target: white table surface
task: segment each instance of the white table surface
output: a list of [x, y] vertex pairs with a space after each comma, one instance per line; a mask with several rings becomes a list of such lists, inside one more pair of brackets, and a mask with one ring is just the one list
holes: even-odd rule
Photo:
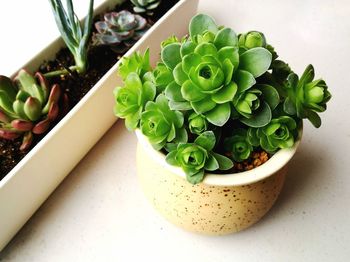
[[[137, 181], [135, 165], [135, 135], [126, 131], [123, 121], [118, 121], [79, 164], [0, 254], [0, 261], [144, 261], [342, 261], [350, 261], [350, 171], [349, 167], [350, 129], [350, 76], [350, 0], [256, 1], [200, 0], [200, 11], [214, 16], [220, 24], [223, 20], [222, 12], [230, 15], [231, 19], [229, 25], [239, 32], [254, 29], [264, 31], [268, 41], [274, 45], [281, 57], [287, 61], [297, 73], [301, 73], [308, 62], [316, 67], [316, 76], [322, 76], [326, 81], [333, 95], [328, 111], [322, 114], [323, 126], [317, 130], [305, 121], [304, 137], [299, 151], [290, 164], [290, 170], [283, 190], [275, 206], [259, 223], [241, 233], [220, 237], [207, 237], [186, 232], [170, 224], [156, 213], [143, 195]], [[11, 74], [58, 35], [47, 1], [0, 1], [0, 74]], [[76, 1], [78, 14], [84, 14], [86, 1]]]

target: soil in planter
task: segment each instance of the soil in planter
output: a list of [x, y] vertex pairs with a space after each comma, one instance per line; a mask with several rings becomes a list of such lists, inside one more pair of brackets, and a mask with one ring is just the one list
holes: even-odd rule
[[[118, 60], [122, 57], [123, 53], [117, 54], [108, 47], [106, 46], [100, 46], [96, 47], [91, 47], [88, 54], [89, 68], [86, 74], [82, 76], [75, 74], [48, 79], [50, 83], [58, 83], [63, 91], [67, 94], [69, 102], [69, 109], [73, 108], [97, 82]], [[0, 180], [6, 176], [12, 169], [28, 152], [23, 152], [19, 150], [23, 138], [19, 138], [12, 141], [0, 139]], [[56, 59], [53, 61], [44, 62], [38, 70], [44, 73], [49, 71], [60, 70], [75, 63], [68, 49], [64, 48], [59, 51], [56, 55]], [[155, 23], [160, 18], [172, 7], [180, 0], [167, 0], [161, 2], [160, 6], [155, 11], [154, 16], [141, 15], [146, 18], [151, 25]], [[115, 7], [115, 11], [127, 10], [133, 12], [130, 1], [125, 1], [124, 3]], [[45, 135], [34, 136], [34, 140], [31, 148], [33, 148]], [[51, 125], [51, 130], [57, 123], [59, 119]], [[94, 20], [99, 20], [101, 16], [96, 16]], [[64, 113], [60, 118], [64, 117]]]

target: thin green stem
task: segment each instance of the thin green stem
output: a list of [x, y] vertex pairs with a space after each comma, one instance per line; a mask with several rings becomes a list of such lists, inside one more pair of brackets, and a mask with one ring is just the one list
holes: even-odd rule
[[69, 74], [73, 71], [78, 71], [78, 68], [75, 64], [74, 66], [70, 66], [68, 71], [67, 69], [53, 71], [51, 72], [45, 73], [44, 76], [48, 78], [61, 75], [65, 75]]

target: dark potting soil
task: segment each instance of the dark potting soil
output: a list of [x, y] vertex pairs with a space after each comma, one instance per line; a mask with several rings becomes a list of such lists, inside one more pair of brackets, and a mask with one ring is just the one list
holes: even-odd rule
[[[82, 76], [72, 73], [74, 74], [49, 79], [50, 84], [57, 83], [68, 97], [69, 109], [73, 108], [109, 69], [122, 57], [123, 53], [117, 54], [108, 47], [106, 46], [95, 46], [90, 48], [88, 55], [89, 67], [87, 73]], [[0, 138], [0, 180], [6, 176], [13, 168], [29, 151], [20, 151], [19, 149], [22, 142], [22, 138], [18, 138], [14, 140], [6, 140]], [[73, 58], [68, 49], [64, 48], [59, 51], [56, 55], [56, 59], [52, 61], [44, 62], [38, 70], [44, 73], [57, 70], [61, 70], [74, 64]], [[156, 10], [153, 16], [141, 15], [146, 18], [151, 25], [164, 15], [170, 8], [176, 4], [179, 0], [164, 0]], [[126, 0], [123, 4], [115, 7], [114, 11], [128, 10], [133, 13], [131, 2]], [[46, 134], [41, 135], [35, 135], [31, 148], [33, 148]], [[68, 111], [62, 114], [56, 122], [51, 124], [51, 130], [57, 122], [64, 117], [64, 116]], [[102, 16], [100, 15], [93, 20], [100, 20]]]

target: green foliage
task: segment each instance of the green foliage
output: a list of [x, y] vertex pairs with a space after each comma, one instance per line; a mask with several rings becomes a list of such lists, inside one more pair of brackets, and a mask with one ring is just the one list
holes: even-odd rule
[[288, 75], [286, 88], [288, 93], [288, 96], [284, 102], [284, 109], [287, 113], [291, 115], [295, 115], [299, 118], [305, 118], [309, 119], [312, 124], [316, 127], [320, 127], [321, 123], [321, 119], [317, 113], [322, 112], [326, 110], [326, 103], [331, 99], [331, 95], [326, 84], [324, 80], [320, 79], [314, 81], [314, 69], [312, 65], [308, 65], [303, 74], [299, 80], [298, 77], [294, 72]]
[[186, 131], [184, 127], [184, 118], [182, 113], [178, 111], [174, 111], [169, 108], [167, 100], [165, 96], [161, 94], [156, 98], [155, 102], [151, 101], [148, 102], [143, 113], [142, 113], [140, 126], [142, 133], [146, 135], [151, 143], [155, 149], [160, 149], [168, 142], [187, 142], [187, 135]]
[[152, 16], [154, 12], [155, 9], [160, 5], [161, 1], [162, 0], [130, 0], [131, 2], [134, 6], [133, 8], [134, 12], [139, 13], [145, 13], [150, 16]]
[[59, 107], [58, 103], [61, 95], [60, 87], [56, 84], [51, 87], [47, 84], [46, 80], [42, 74], [38, 72], [33, 76], [26, 71], [21, 69], [13, 81], [5, 76], [0, 76], [0, 137], [6, 139], [14, 139], [23, 136], [23, 141], [20, 149], [25, 150], [29, 148], [33, 138], [33, 134], [41, 134], [46, 132], [49, 127], [51, 122], [57, 118], [59, 111]]
[[199, 135], [205, 131], [206, 131], [208, 127], [208, 123], [204, 116], [200, 115], [199, 115], [194, 112], [188, 118], [188, 126], [191, 133]]
[[289, 148], [293, 146], [297, 133], [297, 125], [296, 121], [292, 118], [288, 116], [280, 116], [280, 117], [272, 119], [270, 123], [263, 127], [256, 129], [250, 128], [248, 132], [249, 134], [248, 138], [251, 144], [256, 146], [260, 145], [266, 151], [271, 153], [275, 152], [278, 148]]
[[124, 87], [117, 87], [114, 92], [116, 103], [114, 109], [116, 116], [126, 119], [125, 120], [126, 127], [130, 130], [137, 128], [141, 117], [141, 114], [145, 108], [147, 102], [154, 100], [156, 94], [156, 90], [154, 82], [154, 78], [150, 72], [146, 73], [141, 79], [139, 75], [135, 72], [131, 72], [126, 78]]
[[186, 174], [187, 179], [191, 184], [196, 184], [202, 181], [204, 177], [204, 171], [225, 170], [232, 168], [233, 164], [227, 157], [214, 153], [212, 151], [215, 145], [216, 139], [214, 133], [211, 131], [204, 132], [195, 139], [193, 143], [179, 143], [176, 149], [172, 151], [167, 155], [166, 160], [170, 164], [182, 167]]
[[[75, 65], [70, 67], [70, 70], [74, 71], [74, 70], [80, 74], [85, 74], [87, 67], [87, 53], [89, 37], [90, 37], [93, 12], [94, 1], [92, 0], [89, 1], [89, 6], [88, 13], [85, 20], [84, 26], [82, 27], [78, 18], [74, 11], [72, 0], [67, 0], [67, 9], [66, 11], [61, 1], [62, 0], [50, 0], [55, 20], [58, 28], [61, 34], [62, 38], [69, 49], [73, 56], [75, 61]], [[48, 76], [59, 75], [61, 74], [68, 73], [68, 71], [58, 71], [56, 72], [51, 72], [45, 75]]]
[[[317, 127], [320, 123], [317, 113], [326, 110], [326, 102], [331, 98], [324, 80], [314, 80], [313, 68], [309, 66], [300, 79], [283, 60], [277, 60], [278, 55], [272, 46], [268, 44], [265, 37], [262, 33], [255, 31], [237, 35], [231, 28], [216, 25], [214, 19], [204, 14], [200, 14], [192, 18], [189, 28], [189, 36], [180, 40], [174, 36], [165, 39], [161, 45], [160, 59], [153, 71], [149, 66], [149, 56], [136, 54], [135, 63], [123, 63], [119, 71], [125, 82], [125, 87], [116, 89], [131, 89], [135, 98], [124, 98], [122, 93], [117, 92], [116, 97], [117, 105], [122, 101], [128, 101], [134, 125], [129, 125], [128, 116], [117, 115], [126, 119], [127, 126], [132, 129], [139, 128], [148, 139], [155, 149], [168, 151], [166, 158], [168, 163], [179, 166], [185, 171], [188, 181], [194, 184], [201, 182], [206, 171], [227, 170], [232, 168], [235, 163], [249, 159], [254, 151], [263, 149], [271, 154], [282, 148], [291, 148], [298, 137], [298, 128], [302, 118], [309, 118]], [[152, 98], [147, 102], [141, 94], [146, 92], [143, 79], [146, 74], [151, 81]], [[127, 81], [130, 75], [138, 79], [138, 83]]]
[[256, 31], [251, 31], [245, 34], [241, 34], [239, 37], [239, 46], [246, 49], [249, 49], [257, 47], [266, 47], [266, 40], [264, 34], [260, 32]]
[[142, 37], [149, 28], [149, 26], [146, 19], [139, 15], [130, 13], [129, 11], [123, 10], [124, 11], [107, 13], [104, 16], [104, 21], [99, 21], [95, 22], [95, 27], [97, 31], [93, 36], [93, 43], [96, 45], [107, 45], [111, 47], [116, 53], [121, 53], [131, 46], [138, 40]]
[[226, 152], [230, 152], [232, 159], [238, 162], [240, 162], [249, 158], [253, 149], [253, 147], [249, 141], [248, 138], [246, 129], [235, 129], [232, 131], [233, 135], [229, 137], [227, 137], [224, 141], [224, 147]]

